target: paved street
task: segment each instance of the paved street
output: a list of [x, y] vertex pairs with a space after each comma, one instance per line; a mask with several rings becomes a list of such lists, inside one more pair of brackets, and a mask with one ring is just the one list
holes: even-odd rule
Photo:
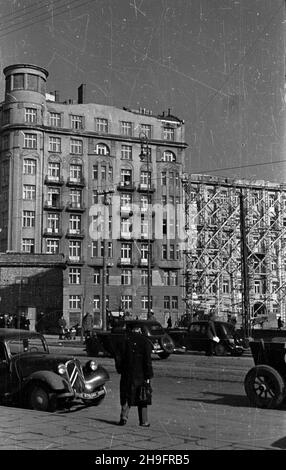
[[[132, 408], [128, 424], [122, 428], [117, 425], [120, 410], [118, 393], [119, 387], [119, 378], [115, 371], [112, 358], [96, 359], [109, 369], [111, 379], [107, 386], [108, 392], [106, 399], [99, 407], [84, 408], [80, 407], [69, 412], [63, 411], [50, 414], [11, 407], [1, 406], [0, 441], [0, 450], [100, 450], [154, 450], [177, 451], [210, 450], [273, 450], [286, 448], [286, 408], [279, 410], [262, 410], [249, 407], [243, 387], [243, 378], [252, 365], [252, 359], [248, 357], [237, 358], [227, 357], [219, 357], [209, 358], [198, 355], [174, 355], [165, 361], [154, 358], [153, 405], [149, 408], [151, 427], [147, 429], [138, 426], [136, 410]], [[80, 358], [85, 361], [87, 357], [84, 352], [79, 349]]]

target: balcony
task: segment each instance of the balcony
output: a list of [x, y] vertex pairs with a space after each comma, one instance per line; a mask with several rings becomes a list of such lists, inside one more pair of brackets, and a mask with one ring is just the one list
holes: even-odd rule
[[120, 266], [128, 266], [132, 267], [134, 266], [134, 262], [133, 258], [124, 258], [120, 257], [118, 260], [117, 265]]
[[46, 175], [44, 180], [44, 184], [49, 185], [62, 186], [64, 183], [63, 177], [60, 176]]
[[119, 240], [132, 240], [134, 237], [133, 232], [127, 232], [121, 231], [120, 234]]
[[84, 258], [83, 260], [82, 256], [68, 256], [67, 259], [67, 264], [79, 265], [83, 265], [84, 263]]
[[85, 179], [82, 177], [75, 178], [73, 177], [68, 177], [66, 185], [69, 186], [84, 187], [85, 185]]
[[51, 200], [48, 200], [44, 202], [43, 207], [44, 210], [52, 210], [61, 211], [63, 210], [63, 206], [59, 200], [55, 201]]
[[127, 218], [132, 216], [133, 214], [132, 207], [130, 206], [121, 206], [120, 209], [120, 215], [123, 217]]
[[85, 207], [83, 203], [79, 202], [69, 202], [66, 206], [66, 211], [72, 211], [81, 212], [85, 211]]
[[66, 233], [66, 238], [83, 238], [84, 236], [84, 231], [80, 229], [68, 229]]
[[121, 181], [117, 186], [117, 190], [126, 191], [133, 191], [135, 190], [135, 186], [134, 183], [126, 181]]
[[151, 184], [150, 183], [149, 188], [147, 183], [140, 183], [138, 186], [138, 192], [148, 192], [150, 193], [155, 191], [155, 188], [153, 184]]
[[58, 228], [54, 228], [48, 227], [44, 230], [43, 235], [45, 237], [62, 237], [62, 231]]

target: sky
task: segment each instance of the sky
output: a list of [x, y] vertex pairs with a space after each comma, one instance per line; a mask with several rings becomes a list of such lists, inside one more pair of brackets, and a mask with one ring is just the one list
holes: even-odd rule
[[[285, 120], [285, 36], [286, 20], [284, 0], [49, 0], [0, 0], [0, 52], [1, 68], [14, 63], [31, 63], [46, 68], [49, 72], [47, 92], [59, 90], [60, 100], [77, 99], [77, 89], [82, 82], [87, 86], [87, 101], [91, 102], [135, 109], [142, 107], [149, 109], [156, 115], [168, 110], [185, 122], [188, 147], [186, 154], [186, 170], [192, 174], [199, 173], [230, 177], [286, 183]], [[1, 73], [0, 89], [4, 98], [4, 77]]]

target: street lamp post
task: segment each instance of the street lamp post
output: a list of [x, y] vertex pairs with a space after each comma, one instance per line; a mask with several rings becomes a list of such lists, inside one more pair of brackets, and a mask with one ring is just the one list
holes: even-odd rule
[[150, 188], [151, 180], [150, 164], [151, 156], [151, 150], [149, 146], [149, 140], [147, 136], [144, 132], [140, 132], [139, 139], [140, 137], [141, 144], [140, 161], [146, 161], [147, 165], [147, 194], [148, 210], [147, 214], [148, 214], [147, 218], [148, 222], [148, 234], [147, 241], [148, 245], [147, 264], [147, 297], [148, 301], [147, 318], [151, 318], [151, 281], [152, 277], [151, 270], [151, 236], [152, 232], [151, 231], [152, 227], [150, 210], [151, 212], [150, 198], [150, 194], [151, 186]]

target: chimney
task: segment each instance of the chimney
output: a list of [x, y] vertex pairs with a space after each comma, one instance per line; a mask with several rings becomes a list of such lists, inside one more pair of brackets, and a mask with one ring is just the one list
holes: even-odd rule
[[168, 108], [168, 116], [170, 116], [170, 108]]
[[78, 104], [82, 104], [85, 103], [86, 84], [81, 84], [78, 88]]
[[59, 102], [59, 91], [56, 90], [55, 92], [54, 90], [55, 102]]

